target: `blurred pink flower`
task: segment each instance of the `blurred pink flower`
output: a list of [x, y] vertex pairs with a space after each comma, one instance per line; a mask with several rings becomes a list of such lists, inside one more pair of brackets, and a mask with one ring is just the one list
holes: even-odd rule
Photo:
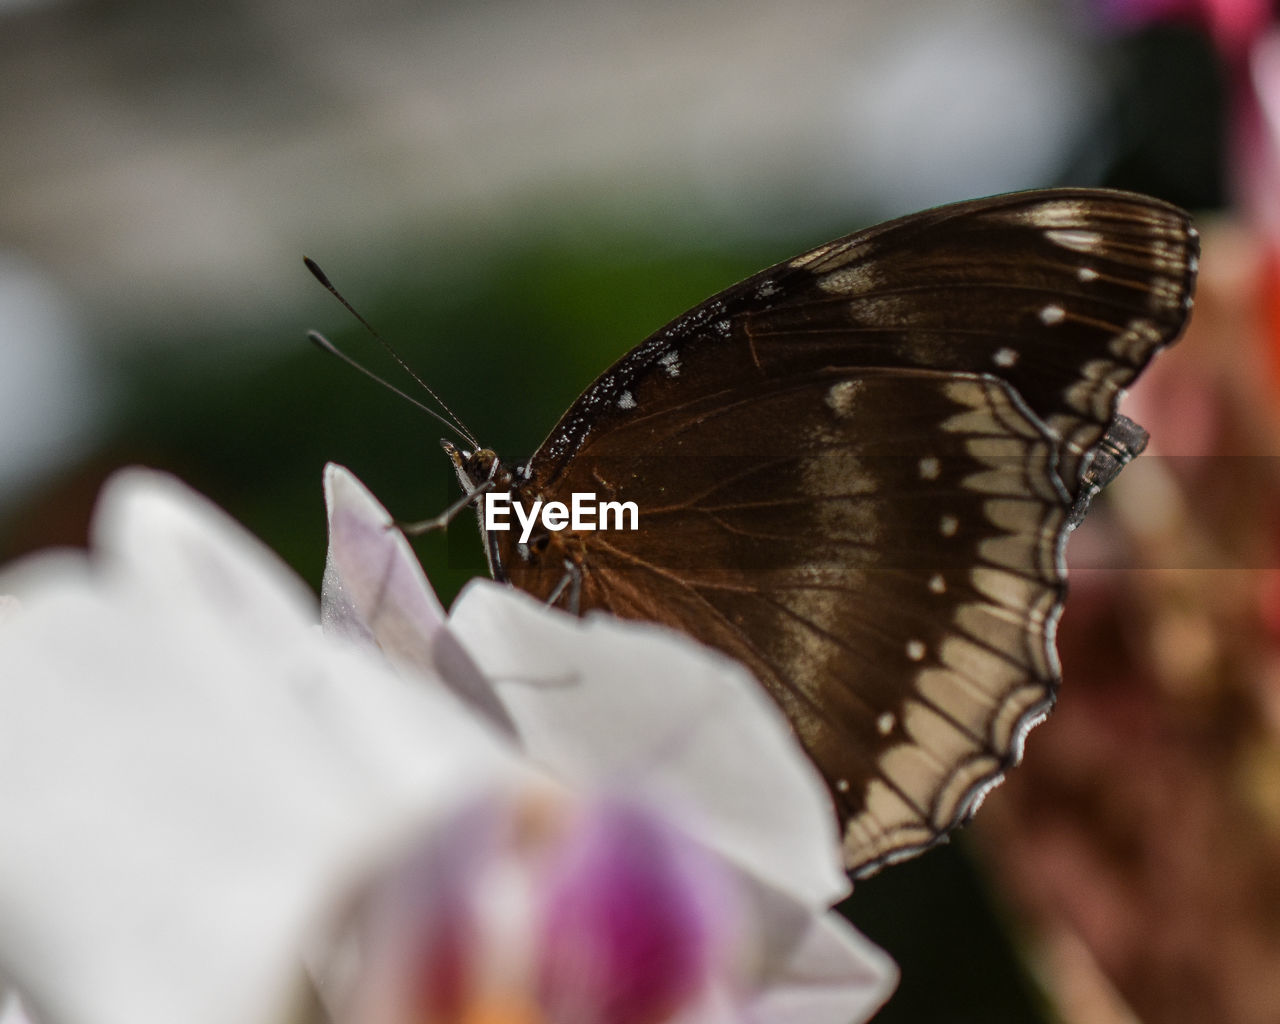
[[1228, 97], [1227, 179], [1232, 189], [1234, 206], [1244, 222], [1259, 235], [1265, 247], [1259, 268], [1265, 285], [1259, 296], [1259, 309], [1266, 322], [1260, 339], [1274, 394], [1280, 396], [1280, 34], [1270, 2], [1266, 0], [1098, 0], [1104, 18], [1117, 26], [1129, 28], [1160, 21], [1184, 21], [1201, 27], [1213, 41], [1220, 56]]
[[[1280, 482], [1280, 411], [1262, 368], [1266, 243], [1254, 225], [1226, 218], [1207, 222], [1195, 314], [1179, 349], [1157, 360], [1125, 406], [1153, 435], [1148, 450], [1123, 473], [1068, 547], [1073, 592], [1058, 634], [1065, 681], [1057, 710], [1036, 737], [1023, 767], [987, 802], [975, 828], [1008, 902], [1034, 923], [1035, 954], [1065, 1020], [1081, 1024], [1139, 1019], [1167, 1024], [1271, 1024], [1280, 1005], [1280, 906], [1260, 894], [1280, 891]], [[1085, 568], [1076, 561], [1084, 543], [1094, 552]]]
[[1238, 58], [1259, 35], [1271, 16], [1270, 4], [1265, 0], [1097, 0], [1097, 6], [1105, 19], [1122, 28], [1130, 28], [1161, 21], [1184, 21], [1201, 27], [1206, 30], [1220, 50], [1230, 58]]

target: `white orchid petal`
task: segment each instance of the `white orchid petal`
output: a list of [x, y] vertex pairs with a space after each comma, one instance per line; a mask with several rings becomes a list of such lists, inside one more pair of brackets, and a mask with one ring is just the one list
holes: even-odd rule
[[325, 490], [329, 516], [329, 548], [325, 576], [325, 624], [341, 634], [370, 636], [395, 664], [411, 672], [443, 680], [456, 695], [508, 734], [513, 728], [487, 680], [456, 641], [443, 630], [444, 612], [405, 536], [395, 527], [389, 513], [347, 469], [331, 463], [325, 469]]
[[[743, 1005], [741, 994], [729, 984], [723, 982], [709, 987], [693, 1005], [684, 1008], [665, 1024], [757, 1024], [750, 1015], [750, 1008]], [[861, 1024], [851, 1019], [844, 1024]]]
[[775, 965], [773, 975], [752, 999], [750, 1019], [754, 1024], [841, 1024], [869, 1020], [893, 993], [898, 981], [898, 968], [890, 957], [834, 911], [826, 914], [792, 918], [801, 922], [800, 932], [793, 936], [790, 952]]
[[394, 527], [390, 514], [349, 470], [332, 462], [325, 467], [324, 487], [329, 520], [329, 562], [334, 566], [351, 601], [387, 650], [397, 649], [397, 641], [403, 644], [405, 657], [424, 646], [443, 623], [446, 615], [404, 535]]
[[327, 635], [375, 650], [378, 646], [371, 630], [367, 627], [346, 590], [341, 576], [336, 567], [330, 554], [326, 558], [321, 590], [320, 624]]
[[92, 568], [82, 556], [54, 555], [30, 560], [0, 587], [22, 596], [23, 608], [0, 628], [0, 810], [6, 829], [0, 848], [0, 970], [24, 993], [40, 1016], [70, 1024], [250, 1024], [279, 1021], [293, 993], [305, 931], [355, 866], [454, 800], [517, 771], [506, 748], [444, 694], [406, 685], [377, 661], [323, 639], [313, 625], [314, 606], [303, 585], [226, 516], [170, 478], [136, 471], [117, 478], [106, 490], [94, 533], [102, 548]]
[[218, 607], [237, 619], [247, 635], [271, 637], [276, 629], [315, 621], [315, 599], [309, 588], [266, 546], [244, 530], [234, 519], [170, 475], [143, 469], [126, 469], [114, 475], [103, 487], [91, 527], [91, 545], [102, 571], [122, 570], [134, 585], [120, 592], [125, 594], [167, 594], [181, 604], [182, 598], [199, 597], [207, 607]]
[[575, 785], [630, 785], [668, 802], [671, 813], [702, 842], [811, 906], [825, 908], [848, 892], [830, 798], [820, 777], [802, 753], [782, 715], [746, 670], [723, 656], [666, 629], [595, 614], [583, 620], [550, 609], [509, 588], [479, 580], [466, 589], [454, 607], [449, 625], [496, 686], [532, 758]]
[[11, 992], [7, 993], [0, 991], [0, 1024], [32, 1024], [31, 1019], [26, 1013], [16, 994]]
[[740, 873], [739, 890], [752, 906], [751, 926], [738, 929], [744, 952], [755, 965], [745, 985], [742, 978], [719, 978], [695, 1004], [686, 1008], [669, 1024], [860, 1024], [871, 1019], [894, 991], [898, 978], [898, 968], [891, 958], [834, 911], [825, 911], [805, 906], [786, 893]]

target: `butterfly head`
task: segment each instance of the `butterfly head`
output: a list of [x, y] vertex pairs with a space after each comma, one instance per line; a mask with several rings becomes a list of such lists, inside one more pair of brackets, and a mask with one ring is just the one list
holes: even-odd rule
[[498, 455], [492, 449], [482, 448], [471, 451], [463, 451], [447, 440], [442, 440], [441, 445], [451, 461], [464, 492], [470, 494], [479, 489], [483, 491], [504, 491], [510, 488], [513, 475], [506, 469]]
[[501, 494], [509, 496], [511, 504], [521, 503], [521, 487], [529, 477], [524, 467], [508, 468], [493, 450], [485, 448], [469, 451], [462, 450], [447, 440], [442, 440], [441, 444], [452, 463], [464, 493], [475, 496], [474, 501], [491, 573], [497, 581], [507, 581], [505, 566], [515, 557], [526, 563], [536, 562], [548, 545], [550, 537], [545, 529], [535, 528], [525, 533], [510, 529], [497, 535], [486, 528], [485, 494]]

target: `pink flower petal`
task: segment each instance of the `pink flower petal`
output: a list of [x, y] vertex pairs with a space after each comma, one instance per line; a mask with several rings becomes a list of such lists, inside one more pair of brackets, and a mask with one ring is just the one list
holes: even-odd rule
[[539, 951], [541, 1003], [557, 1024], [660, 1024], [698, 996], [716, 971], [724, 971], [734, 909], [723, 870], [718, 874], [687, 840], [650, 811], [624, 803], [599, 803], [567, 838], [548, 875]]

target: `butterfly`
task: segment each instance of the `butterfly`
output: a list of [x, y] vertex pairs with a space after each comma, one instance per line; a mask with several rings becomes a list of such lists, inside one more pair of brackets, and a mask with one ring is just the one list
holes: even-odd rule
[[[650, 336], [588, 386], [528, 462], [509, 466], [488, 449], [446, 446], [469, 501], [476, 505], [493, 577], [577, 613], [597, 610], [674, 627], [744, 663], [785, 712], [801, 744], [826, 779], [841, 822], [846, 866], [856, 878], [925, 849], [972, 815], [988, 790], [1020, 759], [1025, 734], [1051, 709], [1060, 678], [1054, 635], [1065, 594], [1064, 544], [1092, 496], [1145, 444], [1145, 432], [1116, 412], [1124, 390], [1187, 323], [1198, 260], [1198, 235], [1183, 210], [1141, 195], [1094, 189], [1052, 189], [961, 202], [897, 219], [833, 241], [771, 267], [714, 296]], [[637, 505], [639, 530], [485, 531], [484, 504], [496, 493], [526, 508], [538, 500], [568, 502], [575, 490]]]

